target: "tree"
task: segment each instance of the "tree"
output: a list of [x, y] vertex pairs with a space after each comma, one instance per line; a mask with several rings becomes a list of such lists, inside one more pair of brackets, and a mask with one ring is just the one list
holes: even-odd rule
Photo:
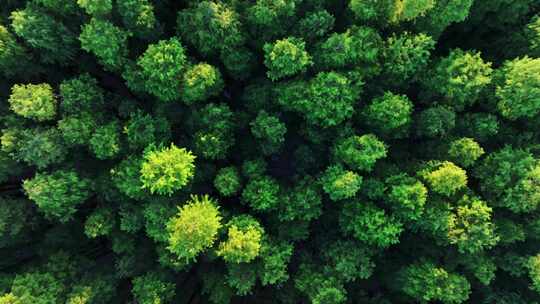
[[305, 49], [305, 43], [302, 39], [291, 37], [284, 39], [275, 41], [273, 44], [267, 43], [264, 45], [265, 59], [265, 64], [268, 69], [267, 75], [273, 82], [281, 78], [294, 75], [298, 73], [305, 72], [307, 68], [312, 64], [311, 57]]
[[384, 135], [399, 136], [395, 133], [403, 133], [404, 129], [412, 122], [413, 103], [409, 100], [407, 96], [394, 94], [390, 92], [386, 92], [383, 96], [378, 97], [373, 100], [371, 104], [366, 107], [363, 114], [366, 118], [366, 123], [371, 127]]
[[533, 59], [528, 57], [524, 57], [508, 61], [497, 71], [496, 80], [496, 87], [497, 109], [503, 117], [511, 120], [515, 120], [519, 118], [530, 118], [536, 115], [540, 110], [540, 75], [540, 59]]
[[535, 291], [539, 292], [540, 288], [540, 255], [537, 255], [529, 257], [526, 263], [526, 267], [527, 267], [529, 276], [533, 284], [532, 287]]
[[160, 35], [160, 25], [156, 17], [153, 4], [147, 0], [119, 0], [116, 1], [118, 13], [121, 15], [124, 26], [140, 38], [151, 38]]
[[206, 249], [211, 247], [216, 240], [218, 231], [221, 226], [221, 218], [217, 202], [206, 195], [202, 196], [191, 196], [190, 200], [183, 206], [178, 208], [178, 213], [168, 221], [167, 226], [168, 237], [167, 241], [168, 245], [167, 249], [178, 257], [178, 259], [188, 262], [194, 261], [198, 255]]
[[413, 221], [417, 220], [422, 216], [427, 198], [428, 191], [423, 183], [414, 178], [402, 173], [403, 174], [394, 175], [387, 178], [385, 182], [388, 186], [389, 190], [387, 196], [390, 206], [396, 213], [399, 217], [405, 221]]
[[96, 16], [104, 16], [110, 14], [110, 13], [112, 9], [112, 1], [110, 0], [77, 0], [77, 4], [86, 11], [89, 15]]
[[446, 196], [450, 196], [457, 192], [457, 191], [466, 187], [468, 178], [467, 179], [466, 171], [457, 166], [453, 163], [448, 161], [442, 162], [431, 162], [426, 164], [426, 168], [422, 169], [418, 174], [421, 178], [425, 180], [430, 187], [432, 191]]
[[135, 298], [142, 304], [156, 304], [167, 303], [171, 301], [175, 294], [175, 287], [174, 283], [170, 282], [163, 273], [157, 272], [149, 272], [133, 279], [133, 285], [132, 292]]
[[457, 274], [447, 272], [445, 269], [437, 266], [431, 262], [426, 261], [410, 265], [404, 268], [401, 273], [402, 288], [403, 292], [417, 301], [423, 302], [436, 301], [440, 301], [445, 304], [450, 303], [463, 303], [468, 300], [471, 289], [470, 284], [465, 277]]
[[117, 71], [121, 70], [126, 62], [128, 48], [127, 45], [127, 40], [129, 36], [129, 33], [111, 23], [111, 22], [97, 18], [92, 18], [89, 22], [83, 25], [79, 39], [81, 43], [81, 48], [86, 51], [95, 55], [100, 63], [108, 70], [113, 71]]
[[368, 134], [360, 136], [355, 135], [341, 140], [336, 143], [333, 150], [335, 158], [355, 170], [367, 171], [371, 171], [377, 160], [386, 157], [387, 153], [387, 146], [373, 134]]
[[102, 106], [104, 102], [104, 93], [97, 80], [88, 74], [81, 74], [80, 76], [62, 81], [59, 87], [61, 99], [60, 109], [65, 113], [74, 114], [79, 114], [83, 111], [91, 112], [94, 111]]
[[10, 77], [18, 74], [29, 73], [33, 70], [29, 69], [31, 56], [26, 48], [18, 42], [12, 33], [4, 26], [0, 25], [0, 72], [4, 75]]
[[61, 65], [67, 65], [74, 58], [76, 51], [76, 37], [65, 25], [43, 11], [34, 6], [29, 6], [24, 9], [15, 11], [10, 14], [11, 25], [16, 35], [23, 39], [30, 47], [40, 51], [40, 59], [45, 63], [57, 63]]
[[11, 94], [9, 98], [10, 108], [17, 114], [23, 117], [36, 120], [37, 121], [44, 121], [53, 119], [56, 114], [56, 100], [53, 94], [52, 88], [49, 84], [43, 83], [41, 84], [14, 85], [11, 90]]
[[332, 165], [334, 166], [329, 166], [321, 177], [320, 181], [322, 185], [324, 192], [328, 194], [331, 200], [336, 201], [350, 198], [354, 197], [360, 188], [362, 184], [362, 177], [353, 171], [349, 171], [345, 170], [342, 166], [338, 165]]
[[66, 222], [72, 219], [74, 214], [77, 211], [76, 207], [81, 204], [90, 197], [91, 185], [89, 180], [85, 178], [81, 178], [75, 171], [57, 170], [50, 174], [36, 174], [32, 179], [28, 179], [23, 182], [23, 188], [28, 198], [36, 203], [39, 211], [43, 213], [46, 217], [53, 220], [57, 220], [61, 222]]
[[452, 110], [443, 106], [436, 106], [424, 110], [419, 114], [416, 121], [417, 127], [417, 132], [418, 136], [435, 138], [438, 137], [445, 137], [452, 131], [455, 126], [456, 120], [456, 113]]
[[268, 176], [264, 175], [249, 180], [242, 192], [241, 199], [256, 211], [268, 211], [277, 207], [281, 199], [277, 196], [280, 194], [280, 187], [276, 180]]
[[442, 102], [452, 107], [457, 111], [461, 111], [466, 107], [472, 106], [478, 99], [483, 89], [491, 83], [492, 68], [490, 63], [485, 63], [480, 56], [480, 52], [465, 52], [459, 49], [453, 49], [448, 56], [440, 60], [424, 80], [425, 92], [429, 92], [443, 98]]
[[449, 148], [448, 153], [452, 161], [464, 167], [469, 167], [475, 163], [475, 161], [485, 153], [484, 149], [473, 139], [465, 137], [452, 141]]
[[261, 148], [264, 154], [271, 154], [279, 151], [282, 145], [285, 140], [286, 126], [283, 122], [280, 121], [278, 117], [270, 115], [265, 111], [261, 110], [258, 114], [254, 121], [250, 123], [252, 133], [254, 137], [260, 141]]
[[217, 253], [220, 256], [228, 263], [247, 263], [251, 261], [260, 254], [262, 238], [264, 234], [264, 229], [255, 218], [247, 215], [241, 215], [231, 219], [227, 224], [227, 240], [220, 243]]
[[90, 214], [86, 220], [85, 225], [85, 234], [90, 238], [94, 238], [102, 236], [106, 236], [110, 234], [115, 226], [115, 215], [114, 211], [110, 208], [106, 207], [98, 207]]
[[217, 174], [214, 180], [214, 186], [222, 196], [231, 196], [239, 192], [241, 188], [241, 181], [239, 173], [236, 167], [231, 166], [225, 167], [220, 169]]
[[357, 239], [369, 245], [381, 248], [386, 248], [394, 244], [399, 243], [399, 236], [403, 230], [403, 224], [392, 215], [387, 215], [385, 211], [375, 206], [373, 203], [356, 201], [353, 200], [346, 203], [340, 214], [339, 223], [341, 230], [346, 234], [354, 236]]
[[488, 207], [486, 203], [475, 197], [470, 197], [465, 194], [458, 204], [456, 216], [450, 223], [450, 229], [448, 235], [450, 243], [457, 245], [459, 251], [463, 253], [474, 254], [480, 251], [494, 247], [500, 238], [495, 234], [495, 227], [491, 220], [492, 208]]
[[187, 185], [194, 175], [195, 169], [194, 161], [196, 157], [189, 151], [184, 148], [179, 148], [171, 143], [170, 148], [150, 146], [146, 149], [143, 155], [143, 162], [140, 171], [140, 179], [144, 188], [149, 189], [151, 193], [166, 194], [171, 195], [176, 191]]
[[199, 63], [188, 68], [183, 77], [181, 91], [182, 99], [185, 103], [189, 104], [206, 100], [210, 97], [218, 95], [223, 88], [223, 80], [221, 74], [217, 68], [205, 63]]

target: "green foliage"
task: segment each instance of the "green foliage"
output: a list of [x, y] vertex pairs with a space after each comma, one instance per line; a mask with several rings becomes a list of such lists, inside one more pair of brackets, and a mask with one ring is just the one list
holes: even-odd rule
[[64, 293], [65, 286], [50, 273], [31, 272], [16, 276], [12, 284], [11, 293], [16, 300], [14, 303], [29, 303], [44, 304], [61, 302], [63, 291]]
[[62, 100], [60, 106], [63, 112], [73, 114], [78, 114], [82, 111], [94, 111], [104, 103], [104, 94], [103, 89], [99, 87], [97, 80], [88, 74], [83, 74], [75, 78], [65, 80], [60, 84], [59, 89]]
[[140, 37], [145, 38], [155, 36], [156, 32], [158, 29], [159, 24], [154, 11], [154, 7], [151, 1], [145, 0], [117, 0], [116, 3], [118, 12], [122, 18], [123, 23], [126, 28]]
[[150, 272], [133, 279], [133, 285], [132, 292], [137, 301], [143, 304], [156, 304], [169, 303], [175, 294], [174, 284], [166, 279], [164, 275], [158, 272]]
[[114, 227], [115, 223], [115, 215], [112, 209], [105, 207], [98, 207], [90, 214], [86, 220], [85, 225], [85, 234], [90, 238], [96, 238], [96, 237], [109, 235], [112, 231]]
[[11, 94], [9, 98], [10, 108], [17, 114], [23, 117], [36, 120], [37, 121], [44, 121], [53, 119], [56, 114], [56, 100], [50, 85], [45, 83], [34, 85], [35, 84], [20, 85], [14, 85], [11, 90]]
[[367, 134], [360, 136], [355, 135], [344, 139], [337, 142], [333, 151], [336, 159], [344, 163], [354, 170], [367, 171], [371, 171], [377, 160], [386, 157], [387, 153], [387, 146], [373, 134]]
[[446, 304], [457, 303], [463, 303], [468, 300], [471, 287], [466, 278], [458, 274], [450, 273], [443, 268], [437, 266], [430, 262], [421, 262], [423, 263], [413, 264], [408, 266], [403, 269], [401, 274], [403, 283], [402, 291], [417, 301], [424, 302], [435, 301], [439, 301]]
[[362, 177], [355, 172], [346, 170], [342, 166], [338, 165], [328, 166], [321, 178], [321, 181], [324, 192], [328, 194], [331, 200], [336, 201], [354, 197], [360, 188], [362, 184]]
[[237, 169], [232, 166], [228, 166], [230, 167], [225, 167], [220, 169], [217, 174], [214, 180], [214, 185], [221, 195], [226, 197], [234, 195], [240, 191], [241, 187], [241, 181], [239, 173]]
[[287, 130], [285, 124], [279, 120], [279, 118], [268, 114], [265, 110], [261, 110], [258, 114], [254, 121], [250, 122], [251, 131], [255, 138], [259, 140], [261, 144], [261, 148], [264, 154], [270, 154], [274, 153], [278, 151], [285, 140], [284, 136]]
[[417, 220], [422, 216], [427, 198], [428, 191], [423, 183], [405, 174], [400, 174], [398, 175], [394, 175], [386, 179], [386, 183], [389, 189], [387, 196], [388, 201], [392, 209], [404, 220]]
[[276, 180], [271, 177], [263, 175], [249, 180], [244, 189], [241, 196], [242, 200], [243, 201], [256, 211], [267, 211], [275, 208], [280, 202], [280, 197], [277, 196], [280, 195], [280, 187]]
[[97, 123], [91, 114], [83, 112], [78, 115], [70, 115], [65, 117], [58, 121], [58, 128], [62, 135], [64, 142], [70, 145], [82, 145], [89, 144], [93, 134], [93, 131], [96, 129]]
[[528, 57], [524, 57], [505, 62], [497, 74], [496, 86], [497, 108], [501, 115], [505, 118], [512, 120], [520, 118], [530, 118], [536, 115], [540, 110], [540, 59], [533, 59]]
[[132, 114], [123, 131], [127, 136], [127, 141], [130, 147], [131, 148], [136, 150], [143, 149], [151, 144], [161, 141], [162, 142], [168, 139], [170, 135], [170, 124], [164, 117], [154, 117], [151, 115], [141, 111], [137, 111]]
[[66, 65], [73, 59], [76, 49], [76, 38], [72, 32], [62, 23], [58, 21], [53, 17], [33, 6], [29, 6], [24, 9], [15, 11], [10, 14], [11, 23], [14, 33], [26, 42], [30, 47], [39, 51], [41, 60], [45, 63], [57, 63], [61, 65]]
[[93, 152], [98, 159], [107, 159], [115, 157], [119, 153], [120, 149], [120, 129], [117, 122], [113, 121], [108, 124], [97, 127], [89, 142], [91, 151]]
[[427, 109], [423, 111], [418, 115], [417, 122], [417, 133], [419, 136], [436, 138], [434, 137], [444, 137], [448, 135], [452, 130], [455, 126], [456, 120], [456, 113], [450, 109], [443, 106], [436, 106]]
[[388, 134], [396, 136], [396, 132], [402, 131], [412, 122], [413, 103], [404, 95], [397, 95], [390, 92], [386, 92], [383, 96], [378, 97], [373, 100], [371, 104], [366, 107], [363, 114], [366, 118], [366, 123], [375, 130], [383, 134]]
[[82, 30], [79, 39], [81, 43], [81, 48], [86, 51], [95, 55], [99, 61], [107, 70], [116, 71], [121, 70], [125, 63], [128, 49], [127, 46], [127, 40], [129, 36], [129, 33], [111, 23], [109, 21], [96, 18], [92, 18], [89, 22], [82, 26]]
[[277, 285], [286, 282], [289, 278], [287, 266], [293, 254], [293, 245], [284, 243], [276, 244], [266, 243], [262, 243], [261, 251], [262, 267], [261, 271], [262, 275], [260, 276], [262, 285]]
[[305, 72], [307, 68], [312, 64], [311, 57], [305, 50], [305, 42], [298, 38], [290, 37], [285, 39], [275, 41], [273, 44], [266, 43], [263, 48], [265, 53], [265, 64], [268, 69], [267, 75], [271, 80], [275, 81], [282, 78], [294, 75], [298, 73]]
[[227, 240], [220, 243], [217, 252], [218, 256], [221, 256], [227, 263], [248, 263], [260, 255], [262, 238], [264, 234], [264, 230], [257, 220], [255, 218], [248, 216], [238, 216], [230, 220], [227, 224]]
[[66, 150], [62, 141], [62, 136], [58, 130], [54, 128], [35, 127], [35, 128], [21, 130], [17, 129], [7, 130], [6, 137], [2, 136], [2, 145], [6, 152], [9, 152], [12, 157], [19, 161], [23, 161], [29, 165], [33, 165], [41, 169], [45, 168], [53, 164], [57, 164], [65, 160], [66, 154]]
[[178, 257], [178, 259], [188, 262], [195, 260], [198, 255], [208, 248], [212, 246], [217, 237], [218, 230], [221, 226], [221, 218], [217, 202], [205, 194], [204, 196], [191, 196], [190, 200], [183, 206], [178, 208], [178, 213], [167, 222], [168, 241], [168, 245], [167, 249]]
[[449, 147], [448, 154], [453, 162], [464, 167], [469, 167], [475, 163], [475, 161], [485, 153], [484, 149], [473, 139], [469, 138], [461, 138], [451, 142]]
[[123, 160], [114, 168], [110, 172], [114, 184], [118, 189], [118, 190], [124, 194], [128, 197], [134, 199], [141, 199], [145, 194], [143, 190], [143, 186], [142, 182], [140, 178], [140, 172], [142, 163], [142, 159], [135, 157], [130, 157]]
[[303, 37], [307, 40], [312, 40], [323, 37], [326, 34], [333, 28], [335, 21], [334, 16], [327, 11], [325, 9], [307, 13], [305, 17], [298, 22], [298, 26], [297, 35]]
[[97, 16], [101, 16], [106, 15], [110, 13], [112, 9], [112, 1], [110, 0], [77, 0], [77, 4], [82, 8], [90, 15]]
[[218, 69], [206, 63], [199, 63], [187, 69], [183, 77], [181, 89], [182, 91], [182, 99], [185, 103], [190, 104], [208, 99], [209, 97], [218, 95], [223, 88], [223, 80]]
[[0, 25], [0, 72], [6, 76], [11, 76], [25, 72], [30, 72], [28, 69], [28, 63], [29, 55], [27, 50], [24, 46], [17, 42], [16, 38], [9, 31], [5, 26]]
[[143, 76], [145, 90], [164, 101], [171, 101], [180, 98], [180, 88], [183, 74], [187, 60], [184, 48], [178, 39], [172, 38], [168, 40], [162, 40], [155, 44], [150, 45], [137, 61], [137, 65], [141, 68], [142, 78]]
[[460, 201], [457, 209], [456, 216], [449, 224], [449, 228], [448, 237], [451, 243], [457, 245], [460, 252], [464, 253], [473, 254], [485, 249], [493, 247], [498, 242], [499, 237], [495, 235], [494, 226], [491, 222], [492, 208], [488, 207], [486, 203], [475, 197], [464, 196]]
[[88, 179], [79, 177], [75, 171], [57, 170], [50, 174], [36, 174], [32, 179], [28, 179], [23, 182], [23, 188], [28, 198], [36, 203], [38, 210], [44, 214], [47, 218], [57, 220], [61, 222], [66, 222], [72, 219], [74, 214], [77, 210], [77, 206], [83, 203], [90, 195], [90, 182]]
[[457, 191], [466, 187], [468, 178], [467, 179], [466, 171], [457, 166], [453, 163], [448, 161], [442, 162], [431, 162], [426, 165], [426, 168], [423, 169], [417, 174], [426, 181], [432, 191], [446, 196], [450, 196], [457, 192]]
[[140, 179], [144, 188], [149, 189], [151, 193], [166, 194], [171, 195], [176, 191], [186, 186], [193, 176], [195, 171], [195, 167], [194, 163], [195, 157], [190, 151], [183, 148], [178, 148], [172, 143], [169, 148], [164, 147], [159, 148], [152, 146], [145, 150], [143, 156], [144, 160], [141, 166], [140, 173]]
[[540, 255], [536, 255], [528, 258], [526, 265], [528, 272], [530, 278], [532, 282], [532, 287], [535, 291], [540, 292]]
[[353, 236], [359, 240], [369, 245], [385, 248], [395, 244], [399, 243], [399, 236], [403, 230], [403, 224], [392, 215], [388, 215], [385, 211], [368, 202], [350, 201], [345, 203], [339, 219], [339, 223], [341, 230], [345, 233]]
[[297, 182], [293, 188], [287, 191], [285, 199], [286, 203], [280, 205], [280, 211], [278, 215], [279, 219], [283, 221], [303, 220], [307, 221], [318, 218], [322, 212], [322, 198], [320, 185], [312, 178], [308, 176]]

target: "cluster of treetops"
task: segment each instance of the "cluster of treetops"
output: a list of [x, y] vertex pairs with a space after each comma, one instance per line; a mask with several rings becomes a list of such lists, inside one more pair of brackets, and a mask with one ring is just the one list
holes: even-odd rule
[[534, 0], [83, 0], [1, 0], [0, 11], [0, 304], [198, 303], [367, 304], [434, 303], [525, 304], [540, 303], [540, 2]]

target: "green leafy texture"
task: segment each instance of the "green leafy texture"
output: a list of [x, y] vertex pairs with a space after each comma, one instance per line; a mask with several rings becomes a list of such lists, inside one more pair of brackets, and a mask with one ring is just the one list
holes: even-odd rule
[[[359, 91], [345, 75], [335, 72], [321, 72], [314, 77], [309, 83], [306, 93], [304, 88], [304, 93], [301, 99], [295, 100], [290, 105], [304, 115], [308, 123], [320, 126], [324, 128], [335, 126], [352, 117], [359, 93]], [[298, 91], [293, 94], [298, 94]]]
[[175, 100], [180, 98], [181, 94], [181, 84], [184, 71], [187, 63], [187, 59], [184, 48], [177, 38], [171, 38], [168, 40], [162, 40], [155, 44], [150, 45], [137, 61], [137, 64], [141, 69], [145, 90], [157, 97], [161, 100], [166, 102]]
[[324, 258], [327, 262], [324, 268], [325, 272], [329, 274], [329, 276], [338, 278], [344, 282], [350, 282], [355, 281], [358, 279], [368, 279], [373, 273], [375, 265], [372, 259], [372, 252], [358, 242], [350, 240], [340, 240], [329, 245], [323, 252]]
[[523, 57], [508, 61], [498, 70], [495, 82], [496, 84], [497, 109], [504, 118], [511, 120], [515, 120], [521, 118], [531, 118], [540, 112], [540, 59], [534, 59], [527, 57]]
[[163, 147], [159, 149], [153, 146], [146, 149], [143, 155], [144, 160], [141, 166], [140, 173], [140, 179], [144, 188], [149, 189], [151, 193], [165, 194], [170, 195], [187, 185], [194, 175], [195, 171], [195, 167], [194, 162], [196, 157], [189, 151], [184, 148], [178, 148], [172, 142], [169, 148]]
[[334, 201], [344, 200], [345, 199], [354, 197], [361, 187], [363, 181], [362, 177], [353, 171], [349, 171], [338, 165], [332, 165], [326, 169], [320, 179], [324, 192], [329, 195], [330, 199]]
[[403, 229], [403, 224], [392, 215], [388, 215], [384, 210], [377, 207], [371, 203], [355, 201], [350, 201], [345, 203], [340, 215], [339, 222], [339, 226], [344, 233], [348, 234], [369, 245], [376, 246], [382, 248], [386, 248], [394, 244], [399, 243], [399, 237]]
[[495, 136], [499, 133], [500, 125], [498, 118], [495, 115], [486, 113], [466, 113], [461, 119], [457, 121], [459, 129], [467, 136], [475, 139], [480, 142], [484, 142]]
[[271, 0], [257, 0], [248, 7], [245, 13], [246, 23], [246, 27], [255, 41], [251, 42], [259, 47], [263, 46], [264, 42], [273, 41], [286, 35], [287, 30], [289, 30], [288, 26], [292, 26], [300, 1], [296, 0], [273, 1]]
[[217, 68], [206, 63], [199, 63], [189, 67], [183, 76], [181, 87], [181, 98], [187, 105], [203, 101], [213, 96], [217, 96], [223, 89], [224, 83], [221, 74]]
[[110, 235], [115, 225], [115, 214], [112, 209], [105, 207], [98, 207], [90, 214], [86, 220], [84, 228], [85, 228], [85, 234], [90, 238], [95, 238], [101, 236], [105, 236]]
[[342, 33], [334, 33], [324, 41], [317, 45], [314, 56], [315, 67], [319, 69], [333, 69], [342, 68], [348, 66], [361, 66], [365, 65], [367, 68], [371, 68], [378, 63], [382, 48], [383, 41], [377, 31], [369, 27], [353, 27]]
[[23, 188], [29, 199], [35, 202], [38, 208], [47, 218], [64, 222], [70, 221], [77, 210], [76, 207], [89, 198], [91, 188], [89, 179], [79, 177], [77, 173], [73, 171], [57, 170], [52, 173], [48, 174], [37, 173], [32, 179], [23, 180]]
[[537, 187], [535, 185], [540, 177], [540, 167], [531, 154], [523, 150], [507, 146], [498, 151], [490, 153], [475, 170], [475, 176], [480, 179], [480, 188], [485, 196], [495, 201], [499, 205], [509, 209], [515, 213], [530, 212], [536, 209], [540, 203], [540, 198]]
[[448, 161], [440, 162], [430, 162], [426, 164], [426, 168], [422, 169], [418, 174], [429, 186], [432, 191], [446, 196], [450, 196], [456, 193], [457, 191], [466, 187], [468, 178], [465, 170]]
[[29, 73], [32, 71], [29, 67], [29, 62], [30, 56], [27, 49], [23, 45], [19, 43], [13, 35], [5, 26], [0, 25], [0, 73], [8, 77], [11, 77], [18, 74]]
[[89, 144], [92, 137], [93, 133], [97, 126], [97, 123], [92, 115], [86, 112], [82, 112], [77, 115], [69, 115], [65, 117], [58, 121], [58, 128], [62, 135], [64, 142], [70, 145], [85, 145]]
[[387, 76], [391, 81], [400, 84], [406, 82], [406, 80], [420, 78], [418, 74], [424, 70], [429, 62], [430, 56], [435, 47], [435, 42], [433, 38], [423, 33], [417, 34], [406, 32], [398, 36], [394, 34], [386, 39], [382, 55], [383, 59], [383, 75]]
[[60, 106], [63, 112], [73, 114], [80, 114], [81, 111], [93, 112], [97, 108], [101, 107], [104, 102], [104, 94], [103, 90], [99, 85], [97, 80], [88, 74], [81, 74], [80, 76], [70, 79], [62, 81], [59, 87], [60, 95], [62, 99]]
[[411, 124], [412, 120], [413, 104], [406, 95], [399, 95], [389, 92], [385, 92], [383, 96], [378, 97], [373, 100], [371, 104], [364, 109], [363, 114], [366, 119], [366, 124], [382, 134], [397, 137]]
[[110, 13], [112, 9], [112, 1], [110, 0], [77, 0], [77, 4], [86, 11], [87, 14], [94, 16], [102, 16], [110, 14]]
[[223, 258], [227, 263], [247, 263], [259, 256], [261, 249], [264, 232], [263, 228], [256, 219], [248, 215], [242, 215], [232, 218], [227, 224], [227, 240], [220, 243], [217, 251], [217, 255]]
[[433, 301], [439, 301], [445, 304], [452, 304], [463, 303], [468, 300], [471, 289], [470, 284], [465, 277], [457, 274], [447, 272], [444, 268], [437, 266], [429, 261], [410, 265], [404, 268], [401, 273], [402, 287], [402, 291], [413, 299], [422, 303]]
[[474, 275], [474, 277], [484, 285], [488, 287], [495, 278], [495, 273], [497, 270], [497, 266], [494, 261], [494, 259], [486, 255], [481, 253], [474, 254], [476, 255], [471, 255], [464, 259], [464, 267]]
[[388, 13], [388, 9], [392, 3], [391, 0], [386, 0], [382, 1], [376, 0], [350, 0], [348, 6], [349, 9], [353, 12], [354, 16], [358, 21], [365, 22], [371, 22], [375, 21], [380, 18], [384, 18]]
[[228, 263], [227, 266], [227, 270], [226, 281], [229, 286], [235, 290], [236, 295], [243, 296], [250, 294], [257, 281], [257, 274], [256, 269], [252, 267], [248, 264], [232, 264]]
[[11, 89], [11, 94], [9, 98], [10, 109], [22, 117], [39, 121], [43, 121], [52, 120], [55, 116], [57, 103], [51, 86], [45, 82], [41, 84], [14, 85]]
[[435, 6], [436, 0], [395, 0], [389, 16], [391, 22], [410, 21], [415, 19], [420, 16], [425, 16], [426, 12], [430, 10]]
[[95, 55], [100, 63], [108, 70], [113, 71], [120, 71], [125, 63], [128, 51], [127, 42], [129, 35], [129, 33], [111, 23], [109, 21], [96, 18], [92, 18], [89, 22], [83, 25], [79, 39], [81, 43], [81, 48], [86, 51]]
[[450, 26], [451, 24], [464, 21], [469, 16], [469, 12], [474, 1], [472, 0], [444, 0], [440, 1], [436, 1], [434, 8], [428, 11], [426, 15], [416, 19], [416, 27], [419, 31], [423, 31], [432, 36], [438, 38], [446, 28]]
[[70, 0], [35, 0], [32, 2], [40, 4], [44, 7], [50, 10], [60, 14], [63, 15], [67, 15], [77, 13], [78, 9], [78, 5], [77, 5], [76, 1]]
[[479, 52], [466, 52], [459, 49], [453, 49], [448, 56], [441, 59], [426, 77], [423, 82], [425, 89], [423, 91], [441, 98], [443, 103], [453, 108], [457, 111], [461, 111], [467, 107], [473, 106], [480, 96], [482, 90], [488, 86], [491, 82], [492, 67], [490, 63], [485, 63], [481, 57]]
[[492, 248], [499, 241], [499, 237], [495, 235], [495, 226], [491, 221], [492, 209], [483, 201], [475, 197], [470, 197], [465, 195], [458, 204], [456, 215], [449, 224], [449, 229], [448, 236], [450, 243], [458, 245], [458, 249], [461, 253], [474, 254], [480, 251]]
[[73, 59], [76, 49], [76, 38], [72, 32], [63, 24], [51, 16], [33, 6], [29, 6], [21, 10], [13, 11], [10, 16], [11, 21], [11, 25], [16, 35], [23, 39], [29, 46], [39, 51], [41, 60], [45, 63], [57, 63], [61, 65], [67, 65]]
[[37, 167], [41, 169], [51, 165], [60, 163], [65, 160], [66, 154], [67, 152], [62, 141], [62, 136], [58, 130], [54, 128], [46, 128], [39, 127], [20, 130], [16, 130], [12, 135], [17, 137], [13, 138], [13, 149], [12, 154], [15, 159]]
[[263, 286], [270, 285], [278, 285], [285, 282], [289, 279], [288, 264], [293, 254], [293, 245], [286, 243], [277, 243], [263, 242], [261, 249], [262, 268], [260, 271], [260, 278]]
[[298, 23], [298, 27], [296, 31], [298, 36], [302, 37], [306, 40], [311, 41], [322, 37], [329, 32], [334, 26], [335, 21], [335, 17], [326, 10], [323, 9], [307, 13]]
[[240, 175], [237, 169], [233, 166], [228, 166], [230, 167], [225, 167], [220, 169], [217, 174], [214, 180], [214, 186], [222, 196], [228, 197], [232, 196], [236, 194], [240, 191], [241, 187], [241, 180]]
[[[154, 240], [163, 243], [167, 243], [168, 239], [167, 225], [168, 221], [176, 215], [177, 210], [173, 205], [161, 202], [152, 202], [154, 203], [149, 203], [144, 206], [143, 214], [145, 230], [147, 235]], [[171, 252], [165, 248], [163, 248], [169, 255]]]
[[280, 202], [280, 186], [274, 178], [264, 175], [262, 175], [249, 180], [247, 184], [242, 192], [241, 199], [256, 211], [262, 212], [271, 210], [277, 207]]
[[452, 110], [443, 106], [435, 106], [422, 111], [417, 118], [416, 124], [417, 132], [418, 136], [431, 138], [444, 137], [446, 136], [454, 129], [456, 121], [456, 113]]
[[466, 168], [474, 164], [476, 160], [482, 156], [485, 152], [484, 150], [474, 139], [465, 137], [455, 140], [451, 142], [448, 150], [448, 154], [451, 160], [457, 164]]
[[17, 300], [13, 302], [19, 304], [17, 303], [25, 304], [30, 303], [41, 304], [58, 303], [62, 302], [62, 295], [66, 287], [50, 273], [44, 272], [29, 272], [24, 274], [18, 275], [14, 279], [11, 290], [11, 295]]
[[152, 115], [139, 111], [132, 112], [131, 116], [127, 123], [124, 127], [123, 131], [127, 136], [127, 140], [130, 148], [136, 150], [143, 149], [151, 144], [161, 141], [162, 142], [169, 139], [170, 135], [170, 123], [163, 117], [153, 117]]
[[387, 146], [373, 134], [367, 134], [360, 136], [355, 135], [338, 141], [335, 145], [333, 151], [335, 158], [355, 170], [371, 172], [377, 160], [387, 157]]
[[256, 139], [258, 139], [261, 146], [262, 152], [265, 154], [270, 154], [278, 152], [283, 144], [285, 140], [285, 135], [287, 131], [285, 123], [281, 122], [279, 118], [275, 116], [268, 114], [266, 111], [262, 110], [258, 114], [254, 121], [250, 123], [251, 128], [251, 132]]
[[108, 159], [116, 157], [120, 151], [120, 128], [116, 120], [107, 124], [97, 127], [89, 142], [90, 146], [90, 149], [98, 159]]
[[220, 55], [220, 59], [225, 67], [230, 77], [236, 80], [245, 80], [250, 77], [254, 69], [257, 65], [255, 54], [249, 49], [245, 47], [238, 47], [234, 49], [226, 49], [222, 51]]
[[305, 42], [301, 39], [293, 37], [277, 40], [273, 44], [266, 43], [263, 48], [265, 55], [264, 63], [268, 69], [267, 76], [273, 81], [300, 73], [305, 72], [308, 67], [312, 64], [311, 57], [306, 50]]
[[416, 179], [405, 174], [398, 174], [385, 179], [389, 189], [387, 196], [388, 203], [398, 216], [405, 221], [413, 221], [417, 220], [422, 216], [428, 195], [428, 191], [424, 184]]
[[316, 265], [306, 264], [301, 264], [294, 282], [296, 289], [307, 295], [312, 304], [338, 304], [346, 302], [346, 291], [342, 283], [334, 277], [329, 277], [324, 275], [316, 270]]
[[168, 221], [167, 226], [168, 237], [167, 241], [168, 245], [167, 249], [179, 259], [187, 262], [194, 261], [199, 254], [211, 247], [217, 238], [217, 233], [221, 226], [221, 218], [217, 202], [206, 195], [201, 196], [191, 196], [190, 200], [183, 206], [178, 208], [178, 213]]
[[527, 39], [529, 43], [529, 50], [532, 57], [538, 58], [540, 55], [540, 15], [535, 15], [527, 25], [525, 30]]
[[181, 37], [198, 52], [205, 57], [209, 57], [230, 48], [233, 49], [243, 44], [245, 38], [241, 29], [241, 25], [238, 14], [225, 3], [209, 1], [201, 1], [192, 7], [179, 12], [177, 20], [177, 29]]
[[121, 17], [125, 27], [136, 35], [142, 38], [149, 38], [155, 36], [157, 31], [159, 33], [159, 24], [154, 11], [154, 7], [151, 1], [147, 0], [116, 0], [117, 10]]
[[133, 285], [132, 289], [132, 293], [139, 303], [144, 304], [163, 304], [171, 302], [175, 294], [175, 284], [166, 279], [165, 275], [159, 272], [149, 272], [141, 276], [135, 277], [132, 281]]
[[123, 160], [114, 168], [110, 170], [111, 177], [114, 184], [118, 189], [122, 193], [128, 197], [134, 199], [142, 199], [146, 194], [143, 189], [143, 185], [140, 176], [140, 172], [142, 163], [142, 159], [137, 157], [132, 156], [128, 158]]
[[528, 272], [529, 278], [531, 279], [532, 283], [532, 287], [536, 292], [540, 292], [540, 254], [537, 254], [537, 255], [529, 257], [526, 263], [526, 265]]
[[303, 220], [308, 221], [318, 218], [322, 213], [322, 198], [320, 185], [311, 176], [307, 176], [296, 183], [294, 187], [286, 192], [286, 198], [285, 196], [286, 203], [280, 204], [278, 216], [280, 220], [285, 221]]

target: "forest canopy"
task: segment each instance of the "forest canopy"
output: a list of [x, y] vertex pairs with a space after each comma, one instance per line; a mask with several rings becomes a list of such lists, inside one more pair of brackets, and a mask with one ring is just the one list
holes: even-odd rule
[[534, 0], [2, 0], [0, 4], [0, 304], [103, 304], [107, 303], [182, 304], [274, 303], [279, 304], [394, 304], [423, 303], [540, 304], [540, 1]]

